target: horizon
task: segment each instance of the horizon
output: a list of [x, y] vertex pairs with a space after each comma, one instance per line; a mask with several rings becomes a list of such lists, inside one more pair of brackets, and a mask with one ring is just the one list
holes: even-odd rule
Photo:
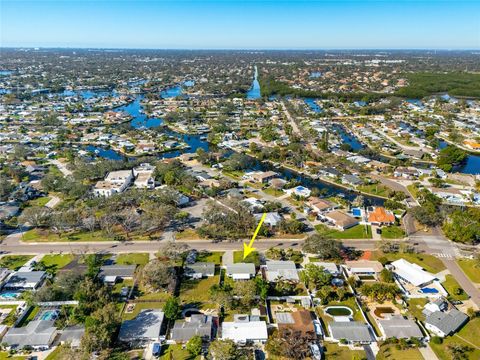
[[325, 1], [280, 0], [275, 2], [266, 0], [250, 1], [229, 0], [143, 1], [117, 0], [89, 1], [67, 0], [62, 2], [41, 0], [31, 1], [2, 0], [0, 42], [1, 48], [72, 48], [178, 50], [480, 50], [480, 3], [472, 1], [349, 0]]

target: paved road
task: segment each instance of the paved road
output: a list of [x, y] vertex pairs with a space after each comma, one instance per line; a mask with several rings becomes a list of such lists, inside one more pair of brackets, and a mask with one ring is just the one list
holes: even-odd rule
[[456, 262], [456, 257], [458, 254], [458, 250], [456, 246], [445, 238], [439, 229], [434, 229], [433, 234], [429, 235], [418, 233], [411, 237], [412, 241], [417, 241], [422, 243], [425, 252], [438, 257], [464, 290], [470, 297], [473, 303], [480, 308], [480, 289], [475, 286], [464, 273]]

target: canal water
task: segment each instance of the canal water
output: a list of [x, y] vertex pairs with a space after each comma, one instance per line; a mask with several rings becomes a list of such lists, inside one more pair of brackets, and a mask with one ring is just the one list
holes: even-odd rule
[[255, 66], [254, 77], [251, 88], [250, 89], [247, 93], [247, 99], [250, 100], [254, 100], [260, 98], [261, 98], [261, 92], [260, 85], [258, 79], [258, 71], [257, 66]]
[[305, 98], [304, 101], [310, 108], [314, 113], [319, 113], [323, 112], [323, 109], [317, 104], [316, 99], [312, 98]]
[[[480, 174], [480, 155], [472, 154], [468, 154], [466, 161], [462, 164], [454, 168], [454, 171], [457, 172], [468, 174], [476, 175]], [[443, 140], [439, 140], [439, 149], [444, 149], [448, 144], [447, 142]]]

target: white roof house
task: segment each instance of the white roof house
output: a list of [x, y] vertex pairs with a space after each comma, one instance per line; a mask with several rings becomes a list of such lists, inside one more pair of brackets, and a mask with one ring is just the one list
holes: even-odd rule
[[223, 322], [222, 327], [222, 339], [230, 339], [239, 344], [243, 344], [253, 342], [263, 342], [267, 341], [268, 337], [267, 325], [265, 321], [252, 321], [248, 315], [235, 316], [235, 321], [231, 322]]
[[332, 262], [314, 262], [316, 263], [311, 263], [318, 267], [322, 267], [324, 270], [324, 271], [333, 275], [336, 275], [340, 272], [339, 271], [338, 265]]
[[299, 281], [298, 271], [297, 271], [295, 263], [292, 261], [278, 261], [266, 261], [266, 274], [267, 280], [271, 282], [280, 279], [294, 281]]
[[248, 280], [255, 276], [256, 272], [255, 265], [252, 263], [234, 263], [236, 264], [231, 264], [227, 265], [226, 271], [226, 275], [230, 277], [234, 280]]
[[418, 265], [407, 261], [404, 259], [399, 259], [391, 263], [393, 268], [392, 270], [394, 274], [403, 280], [415, 286], [420, 287], [428, 284], [432, 282], [436, 279], [433, 275], [426, 271]]
[[[265, 225], [273, 227], [277, 226], [282, 220], [282, 216], [276, 212], [267, 212], [266, 215], [264, 222]], [[258, 221], [261, 219], [262, 215], [263, 214], [254, 214], [255, 219]]]
[[29, 290], [33, 290], [38, 288], [43, 282], [46, 277], [46, 272], [42, 271], [19, 271], [10, 275], [4, 287], [6, 289]]

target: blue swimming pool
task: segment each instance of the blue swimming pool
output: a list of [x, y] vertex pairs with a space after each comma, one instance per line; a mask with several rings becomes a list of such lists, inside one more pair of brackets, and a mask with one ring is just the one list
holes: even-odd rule
[[423, 288], [420, 290], [422, 293], [429, 294], [437, 294], [438, 292], [438, 290], [434, 288]]
[[19, 293], [15, 292], [5, 292], [0, 294], [0, 298], [9, 300], [10, 299], [14, 299], [18, 297], [19, 295]]
[[40, 319], [43, 320], [54, 320], [57, 318], [58, 314], [57, 310], [46, 310], [40, 315]]

